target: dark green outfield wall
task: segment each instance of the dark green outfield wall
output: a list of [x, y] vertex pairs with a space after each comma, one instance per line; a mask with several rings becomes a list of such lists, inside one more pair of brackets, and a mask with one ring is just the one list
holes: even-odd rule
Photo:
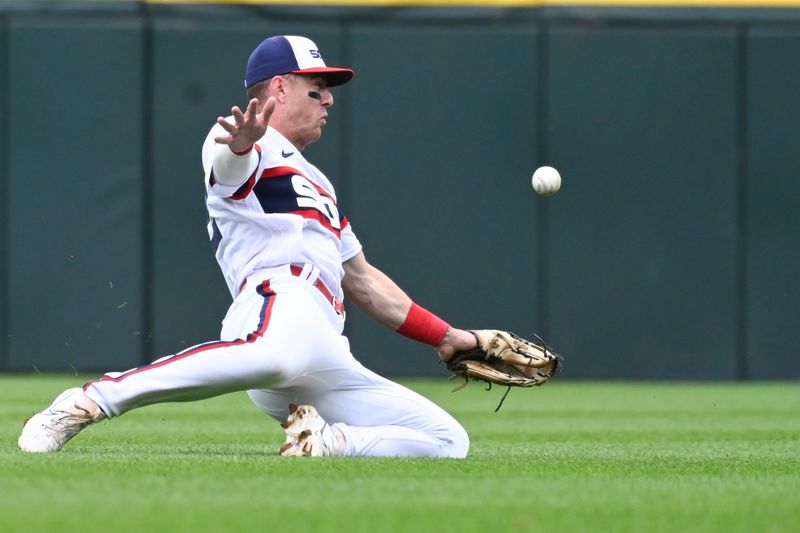
[[[39, 8], [0, 4], [0, 231], [0, 368], [10, 370], [122, 370], [215, 337], [230, 299], [207, 242], [199, 147], [216, 116], [243, 102], [242, 78], [247, 55], [261, 39], [276, 33], [305, 34], [317, 41], [330, 63], [354, 66], [356, 82], [338, 91], [324, 140], [308, 150], [311, 157], [332, 179], [369, 259], [396, 279], [417, 301], [462, 327], [504, 327], [528, 336], [537, 331], [568, 357], [565, 376], [577, 378], [779, 379], [800, 377], [800, 361], [794, 344], [800, 295], [800, 15], [797, 11], [726, 10], [502, 9], [411, 9], [152, 6], [42, 3]], [[349, 329], [354, 352], [366, 365], [389, 375], [443, 375], [431, 349], [402, 339], [351, 309]], [[562, 193], [546, 200], [535, 196], [530, 186], [530, 172], [542, 163], [557, 166], [565, 177]]]

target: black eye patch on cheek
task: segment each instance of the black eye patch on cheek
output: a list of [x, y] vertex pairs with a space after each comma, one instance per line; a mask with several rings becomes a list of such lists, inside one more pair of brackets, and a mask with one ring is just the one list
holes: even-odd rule
[[319, 92], [315, 91], [309, 91], [308, 94], [308, 96], [314, 99], [322, 101], [321, 100], [321, 95]]

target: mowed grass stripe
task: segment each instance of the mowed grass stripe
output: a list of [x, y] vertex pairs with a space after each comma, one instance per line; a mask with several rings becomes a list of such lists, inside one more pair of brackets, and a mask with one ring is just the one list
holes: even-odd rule
[[15, 444], [22, 419], [40, 409], [65, 388], [95, 376], [0, 376], [0, 419], [3, 437], [0, 449], [0, 531], [238, 531], [292, 529], [299, 531], [673, 531], [797, 531], [800, 518], [800, 388], [797, 383], [711, 384], [679, 383], [596, 383], [562, 380], [534, 390], [514, 390], [499, 413], [492, 412], [503, 390], [485, 391], [476, 383], [453, 395], [445, 380], [407, 380], [406, 384], [441, 404], [465, 425], [473, 442], [468, 460], [334, 458], [289, 460], [276, 455], [283, 435], [278, 425], [259, 412], [242, 393], [192, 403], [151, 406], [88, 429], [55, 455], [19, 454]]

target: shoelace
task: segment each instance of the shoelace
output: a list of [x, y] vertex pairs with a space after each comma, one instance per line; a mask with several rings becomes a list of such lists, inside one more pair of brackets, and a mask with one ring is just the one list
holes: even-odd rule
[[53, 425], [42, 424], [44, 428], [54, 432], [59, 432], [68, 430], [77, 432], [91, 422], [91, 415], [88, 410], [74, 403], [73, 408], [82, 412], [84, 416], [72, 413], [66, 410], [51, 411], [50, 415]]

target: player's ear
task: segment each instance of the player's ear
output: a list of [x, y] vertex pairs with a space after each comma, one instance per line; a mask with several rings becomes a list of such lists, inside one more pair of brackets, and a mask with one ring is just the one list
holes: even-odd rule
[[280, 75], [273, 77], [270, 81], [269, 96], [274, 96], [278, 101], [282, 103], [286, 101], [287, 78]]

